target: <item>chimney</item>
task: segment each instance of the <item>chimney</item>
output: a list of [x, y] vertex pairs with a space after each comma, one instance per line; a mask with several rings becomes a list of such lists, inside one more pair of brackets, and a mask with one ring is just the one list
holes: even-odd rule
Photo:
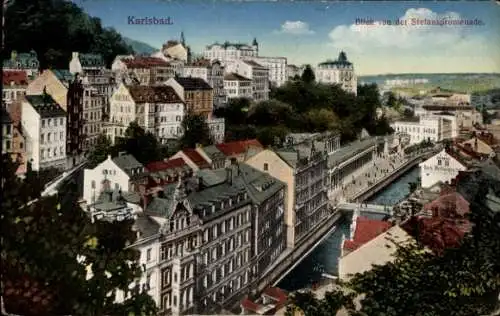
[[72, 52], [72, 59], [77, 59], [79, 55], [79, 53], [77, 52]]
[[226, 170], [226, 182], [230, 185], [232, 185], [232, 169], [231, 167], [227, 167]]

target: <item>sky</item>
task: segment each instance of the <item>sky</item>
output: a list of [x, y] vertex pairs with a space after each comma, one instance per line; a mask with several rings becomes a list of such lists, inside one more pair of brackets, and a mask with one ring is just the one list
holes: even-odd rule
[[[397, 73], [458, 73], [471, 72], [500, 73], [500, 5], [492, 1], [475, 2], [455, 1], [431, 2], [420, 1], [392, 2], [350, 1], [342, 2], [310, 1], [306, 2], [252, 1], [197, 0], [181, 1], [155, 0], [72, 0], [89, 14], [100, 18], [104, 26], [113, 27], [123, 35], [159, 48], [168, 40], [178, 39], [182, 30], [187, 43], [195, 53], [201, 53], [206, 45], [224, 41], [250, 43], [256, 37], [259, 44], [259, 56], [287, 56], [289, 64], [315, 64], [330, 59], [336, 59], [340, 51], [345, 51], [349, 60], [354, 63], [355, 70], [358, 75]], [[424, 19], [438, 21], [478, 20], [481, 25], [412, 25], [412, 21], [423, 21]], [[143, 25], [129, 24], [129, 17], [140, 18], [171, 18], [172, 25]], [[394, 25], [395, 20], [406, 21], [407, 25]], [[383, 25], [387, 19], [392, 25]], [[369, 25], [362, 19], [371, 21]]]

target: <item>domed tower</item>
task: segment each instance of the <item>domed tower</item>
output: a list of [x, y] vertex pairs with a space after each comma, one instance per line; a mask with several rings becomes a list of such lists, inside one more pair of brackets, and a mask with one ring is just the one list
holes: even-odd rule
[[255, 37], [252, 42], [252, 46], [255, 50], [256, 52], [256, 56], [258, 56], [258, 43]]

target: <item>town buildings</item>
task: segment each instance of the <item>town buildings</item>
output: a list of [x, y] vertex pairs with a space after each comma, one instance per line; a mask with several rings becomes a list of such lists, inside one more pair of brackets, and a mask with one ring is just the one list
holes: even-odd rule
[[236, 73], [239, 75], [252, 80], [253, 100], [257, 102], [264, 101], [269, 99], [269, 69], [253, 61], [249, 60], [237, 60], [230, 62], [229, 61], [225, 67], [226, 73]]
[[258, 51], [259, 49], [257, 39], [256, 41], [255, 37], [251, 45], [238, 43], [234, 43], [226, 42], [222, 44], [216, 43], [207, 46], [203, 52], [203, 57], [212, 61], [219, 60], [224, 66], [229, 62], [233, 62], [240, 59], [248, 57], [254, 57], [258, 56]]
[[420, 164], [421, 176], [421, 184], [423, 188], [429, 188], [439, 182], [449, 183], [460, 173], [458, 172], [467, 170], [468, 163], [456, 152], [450, 148], [445, 148], [440, 152]]
[[286, 68], [286, 72], [287, 80], [291, 80], [302, 75], [303, 69], [304, 68], [291, 64], [287, 64]]
[[26, 93], [26, 89], [28, 85], [28, 78], [26, 72], [21, 70], [13, 70], [9, 71], [5, 69], [2, 73], [2, 102], [4, 106], [16, 101], [20, 102], [23, 98]]
[[326, 188], [325, 183], [328, 174], [327, 165], [327, 153], [316, 149], [314, 141], [310, 141], [294, 146], [289, 146], [276, 152], [266, 149], [252, 156], [246, 160], [247, 164], [272, 176], [287, 184], [284, 221], [285, 219], [287, 247], [292, 248], [303, 240], [329, 214]]
[[340, 53], [336, 61], [329, 60], [321, 63], [314, 70], [317, 81], [321, 83], [330, 84], [338, 84], [345, 90], [352, 93], [357, 94], [357, 78], [355, 73], [353, 64], [349, 62], [344, 51]]
[[260, 65], [266, 67], [269, 71], [269, 78], [270, 84], [276, 87], [280, 87], [288, 80], [287, 71], [287, 57], [269, 57], [259, 56], [257, 57], [247, 57], [244, 59], [253, 61]]
[[252, 80], [244, 77], [236, 73], [229, 73], [224, 76], [224, 89], [228, 102], [230, 99], [243, 98], [253, 99], [253, 95]]
[[44, 93], [44, 90], [48, 94], [60, 105], [63, 110], [67, 111], [67, 98], [68, 88], [70, 83], [74, 80], [75, 76], [67, 70], [59, 69], [47, 69], [42, 72], [37, 78], [29, 83], [25, 93], [28, 95], [39, 95]]
[[2, 153], [9, 153], [12, 151], [13, 147], [13, 121], [6, 109], [5, 107], [2, 107], [1, 110], [2, 111], [1, 116], [2, 139]]
[[184, 63], [187, 63], [191, 61], [191, 52], [190, 47], [186, 45], [185, 37], [183, 32], [181, 32], [179, 41], [175, 40], [170, 40], [162, 46], [162, 52], [164, 56], [181, 61]]
[[37, 53], [33, 50], [28, 53], [17, 53], [16, 51], [12, 51], [11, 54], [10, 59], [5, 59], [3, 62], [3, 71], [13, 71], [17, 70], [24, 71], [29, 79], [32, 79], [38, 76], [40, 65], [38, 59]]
[[26, 140], [26, 150], [28, 162], [30, 162], [33, 170], [37, 171], [43, 169], [49, 168], [66, 169], [66, 113], [49, 94], [42, 94], [40, 95], [27, 95], [22, 105], [22, 122], [23, 130]]
[[153, 85], [162, 83], [175, 76], [175, 72], [172, 66], [166, 61], [160, 58], [139, 56], [132, 58], [125, 58], [120, 60], [116, 60], [112, 66], [112, 69], [118, 78], [123, 78], [127, 77], [132, 78], [137, 81], [138, 84], [143, 85]]
[[456, 117], [451, 115], [429, 115], [425, 116], [417, 117], [401, 120], [391, 123], [391, 127], [397, 132], [406, 133], [410, 139], [410, 144], [415, 144], [426, 141], [438, 142], [447, 139], [451, 139], [457, 137], [459, 132]]
[[[19, 176], [23, 176], [26, 172], [26, 152], [25, 139], [21, 122], [22, 112], [22, 103], [17, 101], [7, 105], [6, 107], [2, 107], [2, 118], [4, 121], [2, 128], [3, 133], [2, 142], [4, 144], [2, 152], [10, 154], [13, 161], [19, 164], [16, 174]], [[9, 145], [8, 141], [12, 142]]]
[[207, 119], [207, 124], [209, 128], [210, 134], [215, 144], [223, 143], [225, 139], [225, 118], [218, 118], [214, 116], [212, 116], [208, 121]]
[[110, 103], [110, 115], [109, 121], [106, 125], [106, 133], [114, 143], [116, 137], [123, 137], [126, 130], [130, 124], [135, 121], [146, 131], [154, 134], [161, 142], [165, 142], [169, 139], [175, 139], [182, 135], [182, 121], [184, 117], [185, 109], [185, 104], [171, 86], [146, 86], [140, 85], [126, 86], [122, 83], [112, 96]]
[[224, 85], [224, 69], [219, 61], [216, 60], [212, 62], [207, 59], [198, 59], [184, 66], [184, 73], [183, 77], [191, 77], [200, 78], [207, 82], [213, 89], [214, 107], [217, 108], [224, 106], [226, 103], [226, 99]]
[[73, 52], [71, 61], [69, 63], [69, 70], [71, 74], [80, 74], [82, 75], [87, 74], [98, 73], [104, 70], [106, 66], [104, 60], [101, 55], [97, 54], [85, 53]]
[[203, 116], [208, 120], [212, 117], [213, 108], [214, 92], [212, 87], [204, 80], [200, 78], [188, 77], [177, 77], [175, 78], [171, 78], [166, 81], [166, 85], [171, 86], [186, 105], [186, 111], [193, 114]]

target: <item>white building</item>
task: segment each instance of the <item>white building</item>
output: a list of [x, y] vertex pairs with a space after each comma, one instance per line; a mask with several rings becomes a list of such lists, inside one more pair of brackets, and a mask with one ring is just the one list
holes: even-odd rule
[[124, 192], [133, 192], [133, 186], [130, 181], [131, 181], [132, 177], [143, 174], [145, 169], [143, 165], [140, 163], [131, 155], [120, 153], [120, 155], [113, 158], [110, 156], [103, 162], [93, 169], [85, 169], [84, 172], [83, 200], [89, 205], [94, 204], [98, 199], [101, 193], [106, 190], [120, 190]]
[[72, 75], [77, 73], [82, 74], [86, 72], [90, 72], [101, 71], [105, 69], [105, 63], [101, 55], [95, 54], [83, 54], [76, 52], [72, 52], [72, 58], [69, 64], [69, 70]]
[[183, 70], [184, 72], [183, 77], [191, 77], [200, 78], [204, 80], [211, 86], [213, 90], [214, 106], [216, 108], [224, 106], [226, 102], [226, 97], [224, 87], [224, 69], [219, 61], [211, 61], [207, 59], [200, 59], [185, 65]]
[[288, 78], [287, 75], [287, 57], [269, 57], [260, 56], [256, 57], [248, 57], [244, 59], [251, 60], [269, 69], [269, 80], [272, 85], [278, 87], [284, 85]]
[[427, 116], [431, 115], [444, 116], [453, 116], [455, 117], [458, 128], [472, 128], [476, 124], [483, 124], [482, 114], [473, 107], [466, 103], [451, 104], [447, 102], [437, 102], [429, 103], [423, 102], [416, 105], [414, 110], [415, 116]]
[[160, 142], [164, 142], [168, 139], [176, 139], [182, 135], [182, 130], [181, 126], [185, 111], [185, 105], [179, 96], [171, 86], [127, 86], [120, 84], [119, 88], [115, 91], [110, 100], [110, 121], [106, 126], [106, 133], [110, 139], [114, 142], [117, 137], [123, 137], [124, 133], [131, 122], [136, 121], [144, 130], [154, 134]]
[[252, 80], [253, 99], [257, 102], [264, 101], [269, 99], [269, 69], [253, 61], [247, 60], [236, 60], [226, 65], [225, 70], [226, 73], [236, 73], [239, 75]]
[[357, 78], [355, 73], [353, 64], [347, 60], [346, 54], [344, 52], [340, 52], [339, 56], [336, 61], [328, 60], [319, 64], [314, 71], [315, 73], [316, 80], [321, 83], [328, 84], [338, 84], [345, 90], [352, 93], [357, 94]]
[[31, 162], [32, 169], [36, 171], [47, 168], [52, 168], [66, 169], [66, 112], [47, 94], [40, 95], [29, 95], [25, 96], [26, 101], [22, 102], [22, 125], [25, 132], [27, 161]]
[[463, 171], [467, 170], [467, 164], [457, 155], [452, 154], [450, 150], [443, 149], [442, 151], [425, 161], [419, 164], [421, 173], [421, 183], [423, 188], [429, 188], [438, 183], [438, 182], [449, 183], [458, 175], [459, 171]]
[[216, 43], [206, 46], [206, 47], [203, 53], [204, 58], [208, 59], [212, 61], [217, 60], [221, 61], [224, 66], [228, 62], [232, 62], [239, 59], [249, 57], [254, 57], [258, 56], [258, 44], [255, 37], [251, 45], [235, 43], [226, 42], [222, 44]]
[[207, 123], [209, 127], [212, 138], [214, 139], [215, 143], [223, 143], [225, 139], [225, 119], [223, 118], [217, 118], [213, 116], [211, 118], [207, 120]]
[[236, 73], [229, 73], [224, 76], [224, 89], [228, 100], [236, 98], [244, 98], [253, 99], [252, 80], [242, 76]]
[[410, 144], [416, 144], [425, 141], [439, 142], [445, 139], [451, 139], [458, 136], [458, 128], [455, 116], [448, 116], [444, 115], [440, 116], [436, 115], [429, 115], [405, 120], [400, 120], [391, 124], [391, 127], [398, 133], [403, 133], [409, 136], [410, 140]]
[[292, 64], [288, 64], [286, 68], [286, 72], [287, 80], [290, 80], [296, 77], [297, 76], [301, 76], [303, 71], [302, 67], [298, 67], [298, 66]]

